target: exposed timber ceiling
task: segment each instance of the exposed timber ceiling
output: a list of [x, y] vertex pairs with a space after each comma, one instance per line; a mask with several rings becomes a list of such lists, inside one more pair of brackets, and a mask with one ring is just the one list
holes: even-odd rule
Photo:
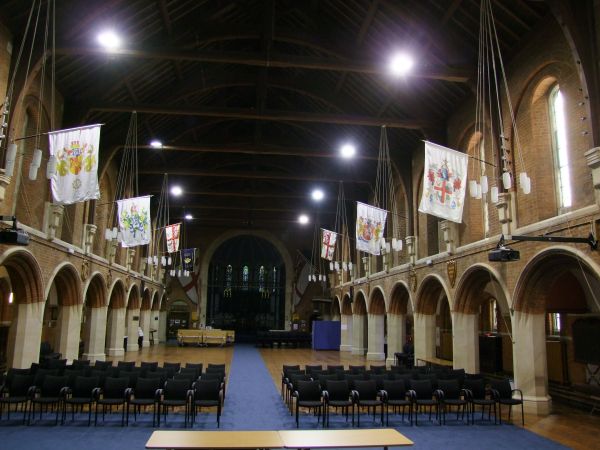
[[[65, 98], [64, 127], [88, 123], [104, 123], [101, 141], [103, 162], [120, 157], [132, 110], [138, 111], [140, 193], [160, 193], [163, 173], [168, 172], [171, 183], [181, 184], [186, 194], [171, 203], [173, 218], [185, 209], [193, 213], [199, 226], [281, 229], [291, 227], [299, 211], [314, 209], [309, 197], [312, 187], [320, 185], [329, 197], [321, 212], [323, 222], [331, 224], [335, 218], [338, 181], [343, 179], [347, 198], [366, 201], [374, 187], [381, 125], [387, 125], [391, 155], [398, 167], [410, 170], [410, 157], [425, 136], [444, 140], [447, 116], [472, 93], [477, 60], [479, 0], [105, 0], [61, 0], [56, 2], [56, 86]], [[509, 60], [549, 14], [545, 2], [524, 0], [496, 0], [493, 4], [502, 51]], [[32, 1], [4, 0], [0, 15], [15, 37], [14, 48], [19, 46]], [[386, 69], [391, 54], [398, 49], [409, 50], [417, 60], [415, 70], [406, 78], [393, 78]], [[122, 34], [123, 47], [110, 55], [96, 44], [96, 34], [107, 26]], [[341, 161], [337, 155], [339, 145], [352, 140], [358, 148], [358, 157], [353, 162]], [[151, 149], [146, 143], [155, 138], [166, 144], [162, 150]]]

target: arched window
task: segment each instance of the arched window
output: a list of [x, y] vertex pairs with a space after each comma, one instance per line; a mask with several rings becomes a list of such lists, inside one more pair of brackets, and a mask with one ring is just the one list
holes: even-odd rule
[[560, 208], [568, 208], [572, 206], [572, 196], [567, 141], [567, 133], [565, 116], [564, 97], [558, 84], [552, 90], [549, 97], [550, 107], [550, 120], [552, 141], [554, 157], [557, 192], [557, 199]]
[[259, 292], [261, 292], [262, 293], [265, 289], [266, 285], [265, 284], [265, 270], [264, 266], [260, 266], [259, 273], [259, 281], [258, 279], [259, 285]]
[[230, 289], [232, 288], [233, 270], [232, 265], [227, 265], [226, 269], [225, 282], [225, 287], [226, 289]]
[[249, 267], [245, 264], [242, 269], [242, 290], [243, 290], [247, 291], [249, 287]]

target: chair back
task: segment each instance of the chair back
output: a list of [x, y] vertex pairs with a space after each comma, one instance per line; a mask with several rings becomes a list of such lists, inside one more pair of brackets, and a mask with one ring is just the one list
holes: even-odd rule
[[485, 381], [482, 379], [465, 379], [464, 384], [464, 388], [472, 392], [472, 399], [485, 399], [486, 397]]
[[59, 370], [57, 369], [52, 369], [38, 368], [35, 374], [34, 381], [34, 385], [40, 388], [43, 384], [44, 380], [46, 376], [58, 376], [59, 374]]
[[378, 393], [376, 382], [375, 380], [356, 380], [354, 383], [354, 390], [359, 394], [359, 400], [377, 400], [377, 391]]
[[500, 380], [491, 380], [491, 388], [498, 392], [499, 398], [503, 399], [507, 399], [512, 398], [512, 388], [509, 379], [505, 378]]
[[106, 370], [111, 367], [112, 367], [112, 361], [104, 361], [96, 360], [94, 366], [92, 367], [96, 370]]
[[67, 376], [47, 375], [44, 379], [43, 383], [41, 387], [40, 394], [43, 397], [59, 397], [61, 389], [67, 386], [68, 378]]
[[370, 380], [371, 380], [375, 381], [377, 390], [379, 390], [383, 389], [383, 383], [386, 379], [390, 379], [389, 378], [386, 374], [376, 374], [374, 375], [370, 375]]
[[432, 389], [435, 390], [438, 388], [438, 378], [436, 374], [422, 374], [419, 376], [419, 380], [429, 380], [431, 383]]
[[205, 380], [201, 379], [194, 383], [194, 400], [211, 400], [215, 401], [220, 400], [221, 383], [217, 380]]
[[144, 369], [147, 372], [156, 370], [158, 367], [158, 362], [141, 362], [140, 364], [140, 368]]
[[[144, 376], [144, 378], [149, 379], [155, 379], [159, 380], [159, 386], [163, 386], [165, 381], [167, 380], [167, 373], [163, 371], [155, 371], [153, 372], [147, 372]], [[139, 382], [139, 377], [138, 380]]]
[[330, 374], [326, 375], [319, 375], [318, 380], [322, 390], [325, 390], [327, 381], [332, 380], [336, 380], [338, 379], [337, 374]]
[[349, 374], [345, 375], [345, 379], [348, 383], [350, 389], [354, 389], [355, 383], [356, 381], [365, 380], [366, 378], [366, 372], [361, 373]]
[[226, 364], [215, 364], [209, 363], [206, 368], [207, 371], [218, 370], [220, 370], [225, 371], [226, 367]]
[[336, 374], [341, 371], [342, 373], [344, 370], [344, 366], [342, 365], [327, 365], [327, 371], [332, 374]]
[[139, 377], [141, 376], [139, 371], [130, 371], [120, 370], [119, 374], [119, 378], [128, 378], [128, 385], [127, 387], [131, 388], [135, 388]]
[[433, 388], [430, 380], [410, 380], [410, 387], [416, 394], [416, 398], [419, 400], [431, 399], [433, 397], [433, 393], [434, 389]]
[[118, 377], [120, 378], [107, 377], [104, 382], [103, 390], [103, 394], [104, 398], [117, 399], [124, 398], [125, 392], [128, 387], [129, 383], [129, 377]]
[[171, 375], [169, 376], [172, 376], [172, 374], [179, 371], [181, 367], [181, 365], [178, 361], [177, 363], [164, 362], [163, 365], [163, 369], [167, 370]]
[[78, 376], [75, 380], [72, 390], [72, 397], [79, 398], [91, 398], [94, 389], [100, 386], [100, 382], [99, 377], [95, 376], [87, 377], [82, 376]]
[[322, 371], [323, 369], [322, 365], [305, 365], [305, 370], [307, 374], [311, 374], [315, 371]]
[[461, 390], [460, 383], [458, 379], [439, 379], [438, 382], [438, 387], [444, 394], [444, 399], [450, 399], [455, 400], [460, 398], [460, 394]]
[[383, 385], [383, 390], [386, 391], [388, 400], [404, 400], [406, 397], [406, 385], [404, 380], [384, 380]]
[[299, 381], [295, 387], [298, 394], [298, 401], [320, 401], [322, 397], [322, 390], [319, 381]]
[[[193, 367], [185, 367], [180, 369], [178, 373], [180, 374], [184, 374], [193, 375], [194, 379], [196, 379], [201, 375], [201, 371], [199, 368]], [[214, 372], [219, 373], [219, 371], [215, 370], [214, 371]]]
[[350, 373], [354, 374], [366, 372], [366, 367], [363, 365], [349, 365], [349, 369]]
[[77, 360], [73, 360], [72, 364], [70, 365], [74, 368], [85, 368], [90, 366], [90, 360], [85, 360], [75, 359]]
[[48, 369], [56, 369], [60, 372], [61, 371], [66, 367], [67, 363], [67, 359], [49, 359], [45, 360], [45, 367]]
[[31, 373], [30, 369], [26, 369], [10, 368], [5, 375], [4, 384], [9, 390], [10, 388], [13, 380], [15, 376], [20, 375], [31, 375]]
[[386, 372], [386, 366], [384, 365], [370, 365], [369, 369], [371, 373], [376, 374], [381, 374]]
[[64, 370], [63, 375], [67, 377], [68, 381], [67, 380], [67, 385], [72, 388], [74, 387], [77, 377], [81, 377], [85, 375], [85, 370], [83, 369], [78, 369], [68, 368]]
[[7, 385], [9, 393], [11, 397], [22, 397], [26, 396], [29, 389], [33, 384], [34, 380], [34, 376], [27, 374], [12, 374], [10, 385]]
[[142, 399], [153, 399], [156, 395], [156, 390], [160, 389], [161, 383], [161, 378], [138, 378], [136, 386], [134, 390], [134, 394], [135, 398]]
[[118, 361], [117, 366], [120, 370], [129, 371], [133, 371], [133, 370], [135, 366], [135, 361]]
[[186, 363], [185, 368], [188, 369], [188, 368], [191, 369], [192, 368], [197, 369], [198, 373], [201, 374], [203, 370], [203, 363]]
[[342, 401], [350, 399], [350, 388], [347, 380], [329, 380], [326, 382], [327, 392], [330, 400], [335, 401]]
[[191, 384], [188, 380], [175, 380], [168, 380], [165, 384], [163, 394], [165, 400], [186, 400], [188, 392], [190, 390]]

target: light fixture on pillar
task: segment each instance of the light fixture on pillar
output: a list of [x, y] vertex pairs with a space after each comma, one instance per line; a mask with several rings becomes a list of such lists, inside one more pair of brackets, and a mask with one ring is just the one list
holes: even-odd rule
[[12, 177], [14, 170], [15, 163], [17, 151], [17, 144], [12, 143], [8, 145], [6, 154], [5, 175], [11, 177]]

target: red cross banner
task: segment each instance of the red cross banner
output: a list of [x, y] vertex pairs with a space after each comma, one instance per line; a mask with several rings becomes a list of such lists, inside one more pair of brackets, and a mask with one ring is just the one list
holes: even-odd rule
[[167, 253], [173, 253], [177, 252], [179, 248], [180, 232], [180, 223], [176, 223], [178, 224], [169, 225], [165, 227], [165, 231], [167, 248]]
[[466, 187], [466, 180], [468, 161], [468, 155], [442, 146], [425, 141], [425, 159], [423, 185], [423, 194], [418, 211], [456, 222], [461, 224], [463, 211]]
[[337, 238], [337, 233], [326, 229], [321, 229], [322, 233], [321, 258], [331, 261], [333, 260], [335, 250], [335, 246]]

